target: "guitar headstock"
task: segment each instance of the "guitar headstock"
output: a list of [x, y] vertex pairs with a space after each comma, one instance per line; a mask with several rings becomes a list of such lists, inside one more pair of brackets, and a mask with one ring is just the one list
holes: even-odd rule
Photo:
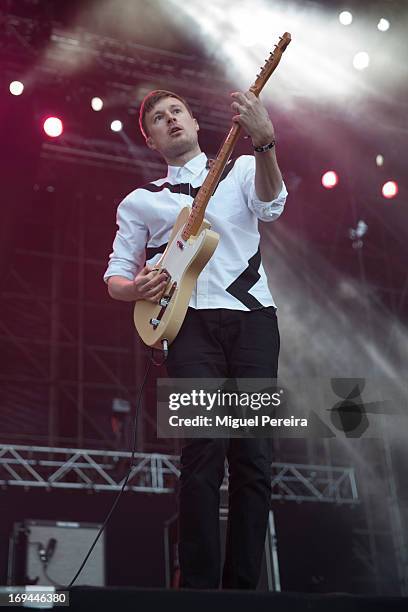
[[279, 63], [283, 53], [291, 41], [291, 33], [285, 32], [279, 39], [278, 44], [274, 48], [269, 57], [266, 61], [260, 72], [257, 76], [255, 83], [249, 88], [257, 97], [267, 81]]

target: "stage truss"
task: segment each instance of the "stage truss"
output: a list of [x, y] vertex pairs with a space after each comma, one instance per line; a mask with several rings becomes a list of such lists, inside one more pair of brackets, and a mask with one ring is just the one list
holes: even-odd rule
[[[67, 489], [94, 491], [117, 491], [121, 489], [129, 464], [130, 452], [14, 445], [0, 445], [0, 485], [4, 487], [43, 488], [48, 490]], [[272, 467], [272, 499], [286, 501], [306, 502], [310, 501], [343, 504], [354, 504], [359, 502], [355, 473], [353, 468], [316, 465], [296, 464], [273, 462]], [[179, 456], [154, 453], [135, 453], [126, 491], [148, 493], [174, 493], [179, 475]], [[227, 471], [222, 487], [226, 491], [228, 484]]]

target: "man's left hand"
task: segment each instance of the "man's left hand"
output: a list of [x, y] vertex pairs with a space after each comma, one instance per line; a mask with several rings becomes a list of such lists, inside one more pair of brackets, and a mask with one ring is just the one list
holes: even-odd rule
[[274, 138], [274, 128], [266, 109], [255, 94], [250, 91], [244, 92], [236, 92], [230, 94], [235, 99], [231, 106], [232, 110], [237, 113], [232, 119], [240, 124], [251, 138], [254, 146], [262, 146], [271, 142]]

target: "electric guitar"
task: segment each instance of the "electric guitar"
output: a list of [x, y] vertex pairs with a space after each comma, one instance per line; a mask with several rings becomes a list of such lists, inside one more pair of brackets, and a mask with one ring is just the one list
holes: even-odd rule
[[[192, 206], [183, 208], [179, 214], [170, 236], [167, 247], [155, 267], [159, 270], [163, 268], [169, 273], [170, 279], [159, 304], [143, 300], [137, 300], [134, 310], [134, 323], [141, 338], [146, 345], [167, 351], [168, 346], [175, 338], [184, 320], [190, 300], [197, 278], [213, 254], [218, 244], [219, 235], [210, 228], [210, 224], [204, 217], [205, 209], [216, 188], [240, 134], [241, 126], [234, 122], [209, 170], [208, 174], [194, 200]], [[284, 33], [266, 61], [250, 90], [258, 96], [269, 78], [279, 63], [283, 53], [292, 39], [290, 33]]]

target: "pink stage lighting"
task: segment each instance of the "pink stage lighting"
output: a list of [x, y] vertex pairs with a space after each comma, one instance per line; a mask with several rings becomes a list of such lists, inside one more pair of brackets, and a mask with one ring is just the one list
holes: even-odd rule
[[387, 181], [382, 187], [382, 194], [384, 198], [391, 199], [395, 197], [398, 193], [398, 184], [394, 181]]
[[327, 189], [331, 189], [335, 187], [338, 183], [338, 176], [336, 172], [331, 170], [324, 173], [321, 180], [323, 186]]
[[47, 135], [54, 138], [60, 136], [63, 132], [63, 126], [62, 122], [59, 118], [55, 117], [49, 117], [44, 121], [43, 128]]

